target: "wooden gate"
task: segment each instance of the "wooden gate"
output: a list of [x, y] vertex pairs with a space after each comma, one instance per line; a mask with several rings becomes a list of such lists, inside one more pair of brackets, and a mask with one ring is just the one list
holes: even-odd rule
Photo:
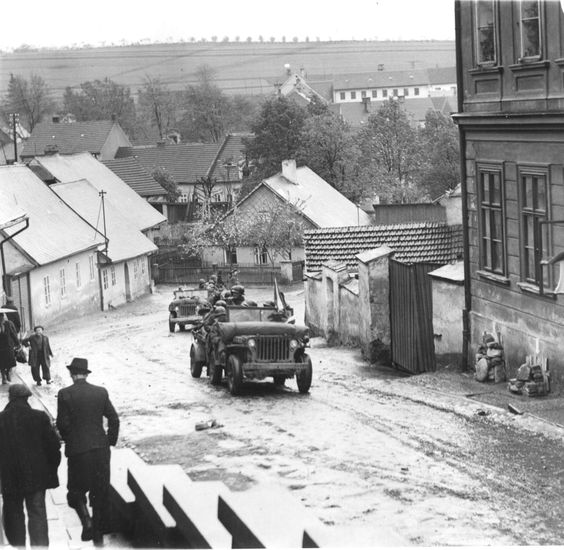
[[391, 259], [390, 264], [390, 307], [391, 351], [392, 361], [397, 367], [415, 374], [435, 370], [435, 363], [432, 314], [432, 291], [431, 278], [426, 274], [440, 266], [433, 264], [416, 264], [408, 265]]

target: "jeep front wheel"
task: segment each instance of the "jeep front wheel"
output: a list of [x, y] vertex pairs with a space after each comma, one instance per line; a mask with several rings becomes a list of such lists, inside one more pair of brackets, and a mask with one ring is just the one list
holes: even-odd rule
[[285, 384], [286, 377], [278, 375], [273, 377], [274, 384], [278, 386], [284, 386]]
[[193, 378], [200, 378], [202, 371], [203, 363], [196, 360], [196, 351], [193, 343], [190, 350], [190, 368], [191, 374]]
[[240, 395], [243, 384], [243, 378], [241, 362], [239, 358], [235, 355], [230, 355], [228, 358], [227, 372], [227, 376], [228, 386], [229, 390], [232, 395]]
[[310, 358], [308, 354], [303, 354], [300, 359], [300, 362], [306, 364], [306, 368], [300, 372], [296, 374], [296, 380], [299, 392], [304, 394], [308, 392], [310, 388], [312, 380], [312, 363]]
[[209, 358], [208, 363], [208, 372], [209, 380], [212, 385], [218, 385], [221, 383], [222, 375], [222, 371], [221, 366], [216, 363], [215, 357], [213, 351], [212, 351]]

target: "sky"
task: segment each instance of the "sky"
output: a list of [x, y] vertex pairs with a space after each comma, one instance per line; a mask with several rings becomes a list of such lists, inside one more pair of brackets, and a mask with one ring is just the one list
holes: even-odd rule
[[[272, 35], [279, 41], [283, 35], [289, 41], [296, 35], [299, 39], [344, 40], [357, 39], [398, 40], [454, 40], [454, 0], [282, 0], [118, 0], [28, 0], [24, 3], [3, 1], [0, 13], [4, 23], [0, 37], [0, 49], [9, 50], [24, 44], [39, 47], [56, 47], [87, 44], [95, 45], [133, 43], [146, 39], [153, 41], [174, 41], [218, 37], [218, 41], [227, 36], [232, 40], [239, 35], [243, 42], [249, 36], [256, 40], [262, 35], [267, 42]], [[21, 14], [24, 5], [26, 14]]]

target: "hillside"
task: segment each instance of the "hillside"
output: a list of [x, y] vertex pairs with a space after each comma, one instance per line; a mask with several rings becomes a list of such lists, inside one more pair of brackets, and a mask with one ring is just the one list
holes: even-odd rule
[[42, 75], [58, 100], [67, 86], [75, 87], [85, 81], [108, 77], [136, 91], [146, 75], [160, 78], [172, 89], [182, 89], [195, 82], [195, 69], [205, 63], [216, 69], [217, 83], [226, 93], [249, 94], [263, 94], [272, 92], [274, 81], [283, 79], [285, 64], [289, 64], [295, 72], [304, 67], [310, 79], [330, 79], [335, 74], [340, 74], [376, 71], [378, 64], [384, 64], [385, 70], [393, 70], [455, 66], [455, 41], [415, 41], [403, 42], [350, 41], [346, 42], [260, 43], [217, 43], [209, 42], [143, 45], [103, 48], [46, 50], [0, 54], [0, 96], [5, 94], [10, 73], [19, 74], [28, 77], [32, 73]]

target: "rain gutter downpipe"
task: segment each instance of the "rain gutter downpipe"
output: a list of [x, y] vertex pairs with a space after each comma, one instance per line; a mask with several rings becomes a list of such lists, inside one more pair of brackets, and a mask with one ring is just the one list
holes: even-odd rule
[[[467, 191], [466, 146], [465, 127], [458, 122], [459, 134], [460, 160], [460, 168], [462, 203], [463, 249], [464, 285], [464, 299], [462, 344], [462, 366], [466, 371], [469, 366], [470, 324], [471, 299], [469, 243], [469, 219]], [[462, 57], [461, 0], [455, 0], [455, 19], [457, 94], [457, 109], [459, 114], [463, 113], [464, 107], [464, 91], [463, 78], [464, 74], [462, 61]]]

